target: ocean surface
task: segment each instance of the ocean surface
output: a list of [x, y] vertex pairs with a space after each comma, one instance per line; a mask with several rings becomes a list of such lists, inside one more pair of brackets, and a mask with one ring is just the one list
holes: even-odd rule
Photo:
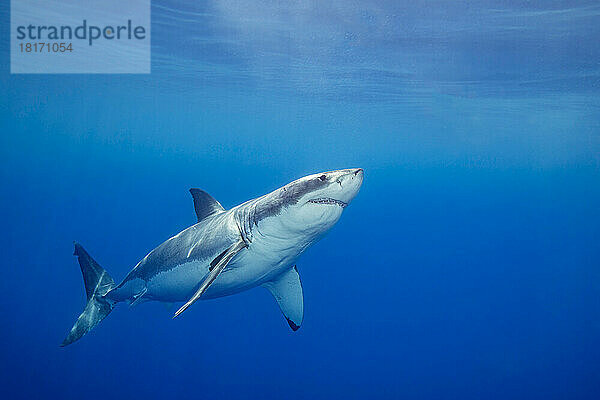
[[[450, 1], [428, 2], [370, 1], [152, 1], [152, 73], [148, 75], [11, 75], [9, 68], [9, 2], [0, 5], [0, 91], [0, 255], [0, 385], [3, 399], [545, 399], [600, 399], [600, 6], [594, 1]], [[332, 231], [303, 255], [297, 263], [304, 287], [305, 317], [301, 330], [292, 333], [270, 294], [260, 287], [231, 297], [199, 302], [177, 319], [159, 303], [147, 303], [131, 309], [121, 304], [95, 329], [72, 347], [58, 347], [85, 305], [85, 294], [72, 243], [76, 239], [118, 281], [155, 246], [196, 221], [188, 188], [202, 187], [228, 208], [312, 173], [350, 167], [365, 168], [363, 188]]]

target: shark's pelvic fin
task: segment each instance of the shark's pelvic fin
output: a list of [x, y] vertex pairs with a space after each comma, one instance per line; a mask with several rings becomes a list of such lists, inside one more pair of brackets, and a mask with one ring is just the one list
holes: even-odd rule
[[223, 254], [219, 255], [220, 259], [213, 267], [213, 268], [192, 297], [181, 307], [177, 310], [173, 317], [174, 318], [178, 316], [202, 296], [202, 295], [206, 290], [224, 269], [231, 259], [241, 250], [248, 246], [246, 244], [241, 238], [238, 242], [233, 245]]
[[129, 305], [131, 306], [129, 307], [133, 307], [146, 301], [147, 300], [144, 296], [148, 290], [147, 287], [144, 287], [139, 293], [135, 295]]
[[294, 267], [283, 273], [273, 280], [262, 285], [269, 290], [277, 302], [281, 310], [292, 330], [297, 331], [301, 326], [303, 319], [303, 291], [298, 271], [296, 265]]
[[190, 192], [193, 198], [195, 211], [196, 213], [198, 222], [209, 216], [219, 212], [225, 211], [221, 204], [206, 192], [200, 189], [192, 188]]

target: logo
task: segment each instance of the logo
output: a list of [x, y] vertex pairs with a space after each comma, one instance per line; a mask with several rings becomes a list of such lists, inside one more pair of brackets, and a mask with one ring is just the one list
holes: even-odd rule
[[11, 0], [11, 73], [150, 73], [150, 0], [131, 0], [125, 1], [103, 0]]
[[91, 46], [94, 40], [102, 39], [111, 40], [131, 39], [144, 40], [146, 37], [146, 28], [140, 25], [133, 27], [131, 20], [127, 20], [127, 24], [120, 26], [108, 26], [100, 27], [93, 25], [88, 25], [85, 18], [80, 26], [74, 27], [68, 25], [56, 26], [50, 25], [46, 26], [32, 25], [25, 26], [21, 25], [16, 28], [17, 32], [17, 40], [38, 41], [72, 41], [73, 39], [88, 40], [88, 44]]

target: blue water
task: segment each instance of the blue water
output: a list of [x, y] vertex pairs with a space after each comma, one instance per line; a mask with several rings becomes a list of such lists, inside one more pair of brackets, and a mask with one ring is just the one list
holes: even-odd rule
[[[4, 398], [129, 399], [335, 399], [600, 399], [600, 8], [596, 2], [412, 2], [382, 1], [277, 2], [153, 1], [151, 75], [10, 75], [7, 39], [0, 44], [0, 207], [2, 211], [0, 302], [0, 384]], [[150, 249], [196, 221], [188, 187], [204, 188], [228, 208], [307, 174], [347, 167], [365, 168], [364, 187], [333, 230], [298, 261], [305, 297], [305, 322], [296, 334], [290, 330], [269, 293], [259, 288], [231, 297], [197, 303], [177, 321], [159, 304], [147, 303], [131, 310], [122, 305], [81, 341], [66, 348], [58, 348], [86, 301], [71, 243], [76, 239], [119, 281]], [[9, 37], [9, 9], [5, 1], [0, 8], [2, 38]]]

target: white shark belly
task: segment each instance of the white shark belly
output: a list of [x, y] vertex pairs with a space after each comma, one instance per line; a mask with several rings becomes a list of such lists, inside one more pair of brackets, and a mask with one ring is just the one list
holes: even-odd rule
[[[249, 248], [240, 252], [239, 256], [235, 257], [226, 268], [205, 292], [201, 299], [217, 298], [234, 294], [250, 289], [270, 280], [291, 266], [299, 254], [293, 246], [287, 247], [286, 251], [265, 251], [265, 246], [258, 244], [251, 244]], [[149, 300], [168, 302], [188, 301], [200, 284], [208, 275], [210, 261], [202, 260], [194, 260], [179, 265], [172, 269], [158, 273], [146, 283], [147, 291], [145, 295]]]
[[234, 294], [259, 286], [273, 278], [289, 267], [294, 260], [284, 255], [273, 255], [273, 257], [266, 257], [259, 252], [253, 251], [252, 246], [246, 251], [240, 253], [239, 258], [233, 260], [213, 284], [211, 285], [202, 298], [207, 299], [226, 296]]
[[146, 284], [147, 291], [144, 296], [152, 300], [167, 302], [171, 302], [186, 301], [191, 295], [195, 289], [208, 273], [208, 263], [197, 260], [193, 260], [188, 262], [181, 264], [169, 270], [160, 272], [151, 278]]

